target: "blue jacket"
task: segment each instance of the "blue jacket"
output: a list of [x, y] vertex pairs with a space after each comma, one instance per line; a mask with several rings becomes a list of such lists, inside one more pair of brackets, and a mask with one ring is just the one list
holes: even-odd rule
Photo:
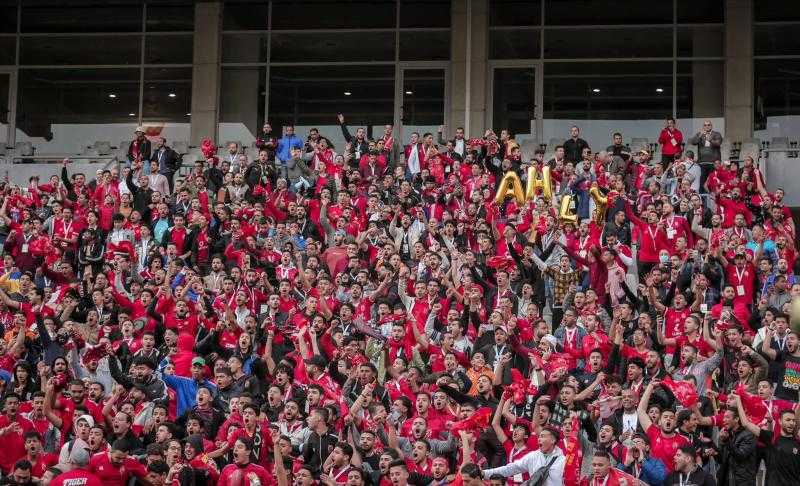
[[[652, 457], [648, 457], [642, 464], [642, 468], [641, 473], [638, 479], [651, 486], [658, 486], [662, 485], [668, 474], [668, 472], [663, 462], [659, 459]], [[622, 463], [617, 464], [617, 468], [630, 474], [633, 474], [633, 469], [626, 467]]]
[[177, 416], [181, 416], [185, 411], [190, 409], [196, 405], [196, 396], [198, 388], [201, 385], [208, 388], [212, 391], [212, 395], [216, 396], [218, 387], [205, 378], [201, 383], [196, 382], [194, 379], [180, 376], [170, 375], [162, 375], [163, 380], [167, 386], [175, 391], [177, 400]]
[[290, 152], [291, 148], [296, 147], [302, 150], [304, 146], [303, 142], [300, 138], [293, 134], [293, 135], [287, 137], [287, 136], [282, 137], [278, 142], [276, 153], [277, 158], [282, 162], [290, 160], [291, 156]]

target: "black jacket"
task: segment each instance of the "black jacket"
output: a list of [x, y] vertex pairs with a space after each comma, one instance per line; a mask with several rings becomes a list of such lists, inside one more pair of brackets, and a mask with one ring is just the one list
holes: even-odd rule
[[158, 162], [160, 166], [160, 173], [164, 174], [177, 172], [180, 168], [181, 164], [181, 158], [179, 154], [171, 148], [164, 146], [162, 154], [160, 150], [155, 150], [150, 158], [151, 163], [152, 161]]
[[303, 455], [304, 464], [309, 466], [316, 477], [320, 475], [322, 465], [333, 450], [338, 442], [338, 436], [328, 432], [320, 436], [317, 432], [312, 432], [307, 440], [303, 449]]
[[734, 433], [730, 433], [728, 439], [724, 441], [720, 440], [721, 454], [721, 467], [718, 474], [720, 485], [735, 486], [755, 486], [759, 459], [756, 455], [756, 439], [754, 435], [743, 427]]
[[688, 477], [681, 477], [679, 472], [675, 471], [671, 472], [666, 478], [663, 483], [664, 486], [678, 486], [686, 484], [690, 484], [698, 486], [716, 486], [716, 482], [713, 475], [709, 474], [700, 467], [696, 467], [692, 472], [688, 474]]
[[564, 157], [567, 161], [576, 162], [582, 160], [582, 152], [584, 148], [589, 148], [589, 143], [579, 137], [576, 141], [571, 138], [569, 140], [565, 141], [563, 145], [564, 151]]
[[138, 187], [133, 180], [133, 171], [129, 171], [129, 172], [125, 179], [127, 187], [132, 194], [133, 195], [132, 206], [135, 210], [140, 212], [143, 216], [144, 221], [144, 214], [152, 200], [153, 191], [148, 187]]
[[151, 156], [151, 143], [146, 137], [142, 140], [133, 140], [130, 144], [128, 149], [127, 156], [129, 161], [133, 161], [134, 159], [133, 151], [135, 144], [138, 144], [139, 150], [140, 160], [150, 160]]
[[[361, 155], [368, 153], [369, 149], [368, 142], [366, 137], [360, 142], [353, 136], [350, 133], [345, 123], [342, 123], [341, 126], [342, 134], [346, 141], [352, 144], [352, 154], [357, 152]], [[357, 159], [355, 163], [358, 163]]]

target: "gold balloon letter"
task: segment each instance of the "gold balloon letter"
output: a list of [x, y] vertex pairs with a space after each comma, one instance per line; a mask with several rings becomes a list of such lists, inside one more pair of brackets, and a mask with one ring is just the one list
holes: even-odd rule
[[602, 195], [598, 187], [597, 183], [593, 183], [590, 189], [589, 193], [595, 203], [595, 208], [594, 221], [599, 225], [605, 224], [608, 201], [607, 197]]
[[495, 204], [502, 205], [506, 196], [511, 195], [515, 198], [517, 204], [521, 205], [525, 203], [525, 198], [523, 192], [522, 185], [518, 175], [513, 170], [505, 173], [505, 174], [501, 180], [495, 197]]
[[575, 205], [573, 196], [568, 196], [566, 195], [561, 197], [560, 203], [560, 207], [559, 216], [560, 220], [565, 223], [571, 223], [575, 224], [577, 221], [577, 214], [575, 211]]
[[538, 169], [534, 166], [530, 166], [527, 171], [527, 179], [525, 197], [528, 200], [532, 200], [536, 198], [536, 193], [538, 189], [542, 189], [542, 195], [545, 200], [549, 202], [552, 197], [552, 184], [550, 170], [550, 166], [545, 166], [542, 170], [542, 175], [540, 179], [538, 176]]

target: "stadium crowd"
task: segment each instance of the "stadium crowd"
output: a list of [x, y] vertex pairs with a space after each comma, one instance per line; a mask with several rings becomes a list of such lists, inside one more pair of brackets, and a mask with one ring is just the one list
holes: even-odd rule
[[[257, 139], [258, 159], [250, 160], [236, 143], [221, 149], [204, 140], [204, 158], [179, 176], [181, 159], [163, 138], [149, 139], [137, 128], [124, 168], [99, 171], [94, 178], [75, 172], [65, 159], [60, 176], [2, 187], [3, 276], [0, 281], [1, 484], [83, 485], [364, 486], [748, 485], [789, 485], [800, 479], [797, 419], [800, 384], [800, 347], [789, 314], [798, 294], [796, 229], [780, 188], [770, 191], [754, 159], [720, 160], [721, 135], [707, 121], [696, 135], [683, 134], [671, 118], [659, 136], [660, 161], [645, 150], [631, 152], [618, 132], [605, 150], [589, 146], [576, 126], [546, 161], [544, 149], [527, 161], [509, 130], [469, 139], [460, 127], [451, 134], [413, 133], [401, 143], [390, 125], [372, 139], [363, 128], [352, 129], [340, 113], [338, 119], [346, 144], [338, 149], [316, 128], [301, 138], [290, 125], [277, 134], [268, 123]], [[522, 201], [495, 195], [510, 170], [523, 180], [547, 167], [552, 187]]]

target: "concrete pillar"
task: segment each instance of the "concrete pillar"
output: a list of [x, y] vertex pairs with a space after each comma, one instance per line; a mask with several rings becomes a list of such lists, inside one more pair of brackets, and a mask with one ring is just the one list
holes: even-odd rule
[[[720, 111], [724, 102], [724, 83], [723, 64], [715, 61], [693, 61], [691, 66], [692, 80], [692, 117], [698, 119], [718, 117], [722, 115]], [[720, 43], [725, 41], [718, 35], [718, 31], [699, 28], [694, 28], [691, 32], [693, 45], [692, 52], [695, 57], [710, 57], [719, 55], [723, 50]]]
[[725, 55], [726, 59], [725, 70], [725, 94], [724, 101], [725, 130], [724, 137], [732, 141], [739, 141], [751, 137], [753, 132], [754, 69], [753, 60], [753, 31], [752, 26], [753, 10], [753, 0], [725, 0]]
[[[225, 91], [220, 90], [219, 103], [219, 121], [241, 123], [248, 128], [254, 138], [259, 132], [258, 115], [259, 109], [263, 108], [263, 99], [260, 93], [264, 81], [263, 71], [257, 67], [242, 67], [238, 68], [226, 68], [221, 71], [220, 85]], [[230, 54], [241, 53], [259, 53], [263, 47], [262, 44], [263, 40], [261, 36], [251, 35], [241, 35], [239, 36], [230, 36], [223, 45], [222, 57], [228, 59]], [[245, 62], [251, 59], [243, 56], [241, 62]], [[218, 142], [224, 143], [225, 139]]]
[[222, 2], [198, 2], [195, 6], [195, 20], [193, 66], [191, 133], [191, 145], [200, 145], [203, 138], [217, 139], [217, 123], [219, 108], [218, 92], [219, 88], [219, 76], [220, 42]]
[[452, 0], [451, 5], [451, 97], [448, 136], [453, 134], [456, 127], [463, 126], [468, 130], [467, 136], [480, 136], [486, 128], [487, 77], [488, 43], [488, 0]]

